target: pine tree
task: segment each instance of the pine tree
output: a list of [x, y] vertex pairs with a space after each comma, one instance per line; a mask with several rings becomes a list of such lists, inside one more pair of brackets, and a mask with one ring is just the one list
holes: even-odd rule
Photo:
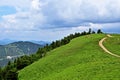
[[98, 29], [97, 33], [99, 34], [104, 33], [100, 30], [102, 29]]
[[0, 66], [0, 80], [2, 80], [2, 70]]
[[6, 73], [5, 77], [5, 80], [17, 80], [18, 74], [16, 69], [15, 68], [10, 70]]
[[91, 34], [92, 31], [90, 27], [88, 33], [89, 34]]
[[95, 31], [92, 31], [92, 34], [95, 34]]

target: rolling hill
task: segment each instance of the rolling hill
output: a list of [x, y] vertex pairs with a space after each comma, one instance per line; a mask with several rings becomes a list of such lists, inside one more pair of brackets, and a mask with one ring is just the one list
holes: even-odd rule
[[[39, 49], [38, 48], [45, 46], [43, 45], [41, 45], [26, 41], [25, 42], [23, 41], [18, 41], [20, 42], [16, 42], [5, 45], [0, 45], [0, 66], [3, 66], [4, 65], [10, 60], [9, 59], [14, 58], [24, 55], [28, 55], [30, 54], [37, 53], [35, 52]], [[10, 58], [8, 59], [6, 58]]]
[[[47, 53], [47, 55], [43, 58], [36, 62], [35, 62], [29, 66], [28, 66], [20, 71], [19, 72], [19, 80], [119, 80], [120, 78], [120, 59], [108, 54], [102, 50], [98, 44], [100, 40], [106, 36], [107, 35], [101, 34], [91, 34], [93, 35], [89, 35], [76, 38], [72, 40], [71, 41], [70, 43], [64, 46], [62, 46], [51, 51]], [[105, 46], [111, 50], [112, 51], [114, 51], [114, 49], [111, 49], [111, 47], [113, 47], [117, 50], [119, 50], [119, 47], [115, 47], [120, 45], [116, 42], [120, 42], [120, 41], [114, 42], [117, 39], [113, 40], [112, 38], [112, 44], [108, 45], [109, 42], [111, 42], [111, 40], [110, 38], [104, 42]], [[117, 53], [118, 51], [114, 52]], [[116, 36], [117, 38], [119, 37], [117, 36]], [[118, 45], [113, 45], [116, 44]]]

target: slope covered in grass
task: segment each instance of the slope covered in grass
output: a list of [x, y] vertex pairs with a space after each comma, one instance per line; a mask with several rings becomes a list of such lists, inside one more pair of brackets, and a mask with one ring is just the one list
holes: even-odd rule
[[23, 69], [19, 72], [19, 80], [119, 80], [120, 78], [120, 59], [112, 56], [106, 53], [100, 48], [98, 44], [99, 40], [106, 36], [103, 34], [93, 34], [95, 35], [90, 35], [79, 37], [74, 39], [68, 44], [64, 46], [58, 48], [51, 51], [43, 58], [29, 66]]
[[120, 35], [116, 35], [118, 34], [114, 35], [116, 34], [112, 35], [112, 37], [109, 37], [104, 43], [105, 47], [110, 51], [115, 54], [120, 55]]

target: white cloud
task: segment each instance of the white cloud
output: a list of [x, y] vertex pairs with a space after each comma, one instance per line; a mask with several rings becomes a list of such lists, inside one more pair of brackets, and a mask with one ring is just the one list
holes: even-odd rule
[[[16, 5], [14, 5], [10, 3], [9, 5], [7, 3], [5, 4], [9, 6], [15, 6], [18, 12], [14, 14], [6, 15], [2, 16], [3, 19], [1, 23], [0, 21], [0, 25], [2, 25], [2, 28], [8, 30], [17, 30], [18, 32], [18, 30], [22, 31], [20, 30], [26, 31], [31, 30], [29, 31], [38, 30], [38, 26], [44, 25], [42, 24], [45, 22], [45, 18], [41, 12], [40, 11], [40, 5], [39, 0], [34, 0], [30, 1], [31, 3], [32, 4], [27, 4], [27, 3], [25, 4], [30, 6], [28, 7], [27, 5], [27, 7], [23, 5], [25, 7], [19, 7]], [[23, 1], [19, 1], [21, 2], [20, 4], [22, 5], [22, 2], [25, 2]]]
[[[75, 0], [71, 1], [67, 0], [60, 0], [62, 1], [56, 0], [30, 0], [18, 1], [17, 3], [17, 0], [11, 1], [12, 2], [6, 0], [2, 0], [0, 4], [1, 5], [5, 5], [14, 6], [17, 10], [18, 11], [16, 14], [12, 15], [7, 15], [3, 17], [5, 19], [4, 22], [12, 24], [11, 23], [11, 22], [16, 23], [16, 26], [23, 26], [21, 25], [28, 26], [32, 26], [35, 28], [41, 28], [57, 27], [67, 27], [65, 26], [69, 27], [70, 25], [74, 26], [78, 26], [84, 23], [95, 23], [93, 24], [100, 23], [106, 23], [119, 21], [120, 15], [120, 1], [118, 0], [99, 0], [101, 1], [95, 0]], [[24, 23], [25, 21], [26, 25], [24, 25]], [[27, 25], [28, 23], [29, 25]]]
[[20, 9], [25, 8], [29, 8], [31, 3], [31, 0], [0, 0], [0, 6], [12, 6], [16, 8], [17, 7], [18, 8], [22, 8]]
[[3, 16], [1, 17], [5, 20], [7, 20], [7, 22], [11, 24], [16, 22], [15, 17], [14, 15], [5, 15], [7, 16]]
[[32, 8], [37, 10], [41, 10], [40, 9], [41, 4], [39, 0], [32, 0]]
[[[118, 25], [120, 25], [120, 24], [115, 24], [120, 22], [120, 0], [70, 0], [72, 1], [68, 0], [1, 0], [0, 5], [1, 6], [14, 6], [17, 11], [15, 14], [5, 15], [1, 17], [3, 18], [0, 22], [0, 31], [5, 31], [9, 32], [14, 31], [32, 31], [41, 31], [41, 29], [55, 29], [57, 34], [58, 32], [59, 34], [61, 30], [62, 32], [62, 34], [67, 33], [65, 34], [72, 32], [86, 30], [89, 28], [97, 29], [100, 28], [106, 30], [109, 28], [114, 30], [116, 29], [113, 29], [114, 25], [117, 26], [116, 28], [118, 28]], [[48, 34], [52, 32], [50, 31], [48, 31]], [[56, 30], [55, 28], [59, 28], [58, 29]], [[62, 29], [65, 29], [64, 32]], [[70, 30], [66, 30], [69, 28]], [[107, 24], [111, 23], [110, 24], [110, 25]], [[60, 31], [56, 31], [58, 30], [60, 30]], [[66, 29], [64, 28], [68, 28]], [[53, 36], [53, 33], [52, 34]]]

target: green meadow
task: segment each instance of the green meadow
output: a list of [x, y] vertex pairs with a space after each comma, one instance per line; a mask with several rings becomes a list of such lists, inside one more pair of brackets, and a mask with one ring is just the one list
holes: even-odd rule
[[[88, 35], [79, 37], [74, 39], [68, 44], [55, 49], [47, 53], [47, 55], [38, 61], [35, 62], [29, 66], [26, 67], [20, 71], [18, 76], [19, 80], [120, 80], [120, 59], [110, 55], [105, 52], [100, 48], [98, 44], [100, 40], [106, 36], [105, 34], [91, 34], [93, 35]], [[117, 54], [120, 54], [119, 50], [120, 48], [120, 41], [117, 41], [120, 37], [118, 36], [115, 37], [107, 39], [104, 43], [107, 48], [113, 52]]]
[[106, 40], [104, 43], [105, 47], [110, 51], [115, 54], [120, 55], [120, 35], [116, 34], [113, 34], [112, 37], [110, 37], [107, 39]]

